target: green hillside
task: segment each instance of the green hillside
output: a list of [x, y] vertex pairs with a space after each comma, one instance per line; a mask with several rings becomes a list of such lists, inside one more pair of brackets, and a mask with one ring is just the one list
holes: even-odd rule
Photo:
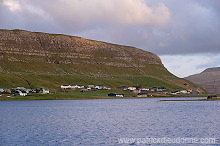
[[[33, 88], [42, 87], [54, 90], [58, 90], [61, 84], [72, 84], [70, 85], [79, 84], [85, 85], [92, 84], [101, 84], [115, 88], [122, 86], [129, 86], [140, 85], [148, 87], [157, 86], [164, 86], [168, 88], [168, 91], [187, 88], [195, 88], [195, 85], [183, 79], [178, 78], [170, 73], [163, 65], [159, 57], [152, 53], [143, 50], [128, 46], [124, 46], [86, 39], [78, 37], [64, 35], [40, 33], [18, 30], [0, 30], [0, 88], [10, 88], [19, 86], [23, 86], [27, 88]], [[189, 83], [189, 87], [184, 86], [183, 83]]]

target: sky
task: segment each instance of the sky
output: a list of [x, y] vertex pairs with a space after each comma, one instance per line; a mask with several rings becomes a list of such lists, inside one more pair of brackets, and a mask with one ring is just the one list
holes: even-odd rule
[[44, 0], [43, 2], [38, 0], [0, 0], [0, 29], [18, 29], [41, 32], [65, 34], [75, 36], [118, 44], [136, 47], [159, 55], [164, 65], [170, 72], [179, 77], [185, 77], [190, 75], [199, 73], [207, 68], [214, 67], [219, 67], [220, 59], [220, 0]]

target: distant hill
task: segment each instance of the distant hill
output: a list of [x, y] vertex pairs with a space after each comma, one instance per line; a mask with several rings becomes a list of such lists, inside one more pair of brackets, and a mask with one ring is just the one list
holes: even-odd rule
[[212, 67], [214, 68], [209, 68], [205, 69], [202, 73], [213, 72], [220, 72], [220, 67]]
[[202, 86], [203, 87], [210, 93], [215, 93], [220, 94], [220, 67], [215, 67], [213, 68], [208, 68], [206, 69], [202, 72], [198, 74], [192, 75], [185, 78], [186, 79], [191, 81]]
[[193, 88], [196, 86], [183, 79], [178, 78], [169, 72], [163, 65], [159, 57], [152, 53], [136, 48], [92, 40], [85, 39], [80, 37], [71, 36], [60, 34], [52, 34], [37, 32], [32, 32], [21, 30], [0, 30], [0, 88], [7, 87], [24, 86], [33, 88], [37, 87], [58, 88], [63, 84], [103, 84], [116, 87], [116, 86], [129, 85], [158, 86], [167, 86], [170, 90], [177, 89], [186, 88], [183, 84], [187, 82], [192, 86], [187, 88]]

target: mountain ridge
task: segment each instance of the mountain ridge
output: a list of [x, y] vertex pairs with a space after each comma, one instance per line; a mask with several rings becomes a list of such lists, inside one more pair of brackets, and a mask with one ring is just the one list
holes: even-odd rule
[[220, 71], [220, 67], [211, 67], [213, 68], [208, 68], [203, 71], [202, 73], [207, 72], [213, 72]]
[[[164, 66], [158, 56], [152, 53], [130, 46], [125, 46], [87, 39], [78, 37], [60, 34], [53, 34], [38, 32], [32, 32], [24, 30], [0, 30], [0, 74], [5, 77], [7, 81], [3, 81], [2, 85], [17, 85], [17, 83], [27, 79], [32, 80], [30, 76], [36, 76], [35, 78], [39, 80], [39, 85], [43, 85], [47, 82], [54, 87], [60, 84], [68, 84], [71, 80], [81, 82], [75, 78], [81, 78], [86, 77], [90, 84], [94, 78], [99, 78], [101, 83], [102, 82], [100, 78], [112, 78], [116, 77], [119, 79], [115, 85], [119, 85], [120, 79], [124, 82], [126, 82], [132, 78], [136, 78], [129, 83], [132, 84], [139, 84], [143, 82], [142, 80], [137, 81], [137, 78], [144, 78], [148, 83], [142, 83], [147, 85], [149, 84], [152, 79], [165, 84], [169, 83], [171, 87], [177, 86], [180, 88], [184, 88], [184, 82], [188, 82], [186, 80], [178, 78], [170, 73]], [[15, 82], [13, 78], [8, 77], [7, 74], [12, 74], [10, 75], [20, 81]], [[63, 78], [63, 81], [54, 78], [49, 80], [53, 76]], [[64, 75], [68, 75], [70, 79], [68, 80]], [[43, 77], [42, 76], [47, 76], [48, 80]]]

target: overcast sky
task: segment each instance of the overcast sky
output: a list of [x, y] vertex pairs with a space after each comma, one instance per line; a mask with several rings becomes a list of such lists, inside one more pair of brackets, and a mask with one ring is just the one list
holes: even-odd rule
[[132, 46], [152, 52], [160, 56], [165, 67], [176, 76], [183, 77], [200, 72], [209, 67], [219, 67], [220, 59], [220, 0], [44, 0], [43, 2], [38, 0], [0, 0], [0, 29], [24, 29], [24, 30], [66, 34], [113, 43]]

